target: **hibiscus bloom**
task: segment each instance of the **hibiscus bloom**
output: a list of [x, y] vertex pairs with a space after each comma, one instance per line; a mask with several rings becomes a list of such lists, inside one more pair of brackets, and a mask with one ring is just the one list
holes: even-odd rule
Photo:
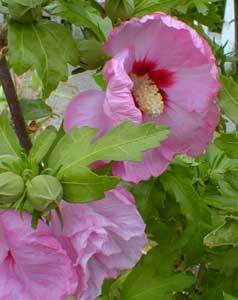
[[35, 230], [31, 228], [31, 216], [25, 213], [22, 219], [17, 211], [10, 210], [8, 211], [1, 211], [0, 216], [0, 241], [1, 245], [0, 250], [0, 300], [65, 300], [66, 296], [73, 295], [77, 287], [77, 278], [72, 263], [56, 238], [53, 237], [48, 227], [43, 221], [39, 221], [38, 228]]
[[132, 268], [141, 256], [143, 248], [146, 244], [145, 229], [144, 223], [136, 209], [133, 196], [128, 191], [121, 187], [115, 189], [107, 192], [105, 199], [85, 204], [71, 204], [63, 201], [60, 207], [64, 220], [64, 228], [62, 232], [60, 223], [56, 214], [52, 213], [52, 230], [54, 235], [57, 236], [63, 247], [67, 252], [73, 263], [78, 276], [78, 281], [77, 300], [94, 300], [101, 292], [101, 288], [104, 278], [116, 278], [122, 269]]
[[187, 154], [193, 156], [198, 156], [203, 152], [212, 139], [214, 131], [219, 121], [220, 112], [216, 102], [216, 97], [220, 86], [217, 78], [218, 72], [213, 54], [207, 42], [195, 31], [184, 23], [162, 13], [156, 13], [139, 19], [135, 18], [123, 23], [113, 30], [105, 44], [105, 49], [112, 58], [106, 65], [103, 72], [108, 84], [106, 92], [100, 91], [89, 91], [77, 95], [69, 105], [65, 114], [65, 131], [74, 127], [89, 126], [98, 128], [101, 135], [111, 128], [126, 120], [130, 120], [137, 124], [144, 122], [153, 121], [159, 125], [166, 125], [170, 127], [171, 133], [167, 140], [162, 142], [160, 148], [146, 152], [143, 162], [119, 162], [113, 163], [113, 174], [127, 181], [136, 182], [147, 179], [151, 176], [157, 176], [161, 174], [176, 154]]

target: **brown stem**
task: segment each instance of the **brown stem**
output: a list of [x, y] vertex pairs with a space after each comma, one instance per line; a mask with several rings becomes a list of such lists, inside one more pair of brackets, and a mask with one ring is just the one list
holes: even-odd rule
[[236, 59], [235, 66], [236, 70], [238, 70], [238, 60], [237, 62], [238, 54], [238, 0], [234, 0], [234, 39], [235, 43], [234, 48], [234, 54]]
[[15, 131], [22, 147], [25, 149], [26, 153], [29, 153], [32, 145], [29, 137], [27, 131], [25, 122], [22, 114], [15, 87], [10, 73], [6, 59], [4, 54], [5, 40], [4, 34], [1, 31], [0, 34], [0, 81], [2, 85], [4, 93], [6, 97], [7, 101], [11, 114], [12, 119], [14, 126]]

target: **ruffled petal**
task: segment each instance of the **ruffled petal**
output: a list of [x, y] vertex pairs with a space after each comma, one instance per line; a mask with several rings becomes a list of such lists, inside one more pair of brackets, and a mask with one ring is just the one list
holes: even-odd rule
[[106, 278], [116, 277], [122, 269], [127, 269], [133, 267], [141, 256], [143, 248], [146, 244], [145, 229], [144, 223], [136, 209], [133, 197], [130, 193], [121, 187], [115, 189], [107, 192], [104, 200], [95, 201], [88, 204], [70, 204], [63, 201], [61, 208], [65, 223], [63, 234], [60, 230], [60, 225], [56, 215], [52, 214], [52, 229], [54, 233], [59, 239], [74, 263], [78, 276], [79, 283], [78, 296], [80, 300], [93, 300], [100, 294], [103, 281]]
[[0, 225], [1, 229], [4, 233], [5, 242], [8, 248], [7, 255], [0, 265], [0, 299], [3, 300], [51, 300], [53, 299], [64, 300], [66, 296], [73, 295], [77, 287], [76, 275], [71, 262], [66, 253], [62, 248], [60, 244], [51, 234], [46, 224], [40, 221], [37, 230], [31, 229], [31, 217], [27, 214], [23, 214], [23, 219], [19, 216], [19, 212], [13, 211], [6, 211], [1, 213], [0, 218]]
[[168, 95], [170, 100], [179, 104], [189, 111], [195, 111], [202, 112], [209, 109], [209, 105], [215, 102], [220, 85], [217, 79], [218, 71], [213, 54], [207, 42], [193, 29], [184, 23], [162, 13], [157, 13], [147, 16], [140, 19], [135, 18], [122, 24], [117, 28], [113, 30], [105, 44], [105, 48], [109, 54], [115, 57], [124, 49], [130, 49], [134, 56], [134, 61], [148, 61], [152, 62], [156, 65], [155, 70], [150, 71], [165, 69], [174, 74], [174, 85], [164, 90]]
[[112, 121], [108, 118], [103, 109], [103, 105], [105, 98], [105, 94], [103, 91], [93, 90], [82, 92], [75, 96], [68, 106], [65, 112], [64, 119], [64, 128], [66, 132], [75, 127], [75, 128], [86, 126], [99, 129], [98, 135], [102, 135], [112, 127]]
[[133, 83], [131, 79], [128, 74], [132, 68], [132, 53], [128, 50], [126, 50], [121, 52], [107, 63], [103, 71], [104, 75], [108, 82], [108, 83], [104, 105], [105, 114], [113, 120], [113, 124], [117, 125], [126, 120], [130, 120], [137, 124], [141, 122], [142, 118], [142, 114], [140, 110], [136, 107], [134, 99], [132, 93]]

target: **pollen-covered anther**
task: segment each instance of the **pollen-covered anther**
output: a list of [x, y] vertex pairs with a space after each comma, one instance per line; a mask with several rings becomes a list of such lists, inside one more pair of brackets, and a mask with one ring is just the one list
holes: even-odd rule
[[154, 117], [158, 116], [162, 113], [164, 109], [164, 105], [163, 98], [159, 91], [159, 89], [155, 83], [154, 81], [149, 78], [148, 73], [143, 76], [138, 76], [134, 74], [131, 74], [131, 79], [132, 79], [134, 83], [133, 90], [133, 94], [136, 102], [141, 110], [142, 111], [146, 114]]

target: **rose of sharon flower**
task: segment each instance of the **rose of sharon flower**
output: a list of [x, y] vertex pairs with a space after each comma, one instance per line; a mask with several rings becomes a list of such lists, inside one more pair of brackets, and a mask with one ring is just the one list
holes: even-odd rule
[[64, 218], [64, 226], [63, 233], [57, 215], [53, 213], [52, 218], [52, 227], [53, 233], [57, 236], [63, 247], [66, 250], [74, 265], [78, 276], [78, 281], [77, 300], [94, 300], [101, 292], [102, 283], [105, 278], [114, 278], [118, 276], [120, 271], [124, 269], [132, 268], [141, 257], [143, 248], [146, 244], [145, 229], [144, 223], [136, 209], [133, 196], [128, 191], [121, 187], [115, 189], [107, 192], [105, 199], [85, 204], [71, 204], [66, 202], [62, 202], [61, 207], [61, 211]]
[[72, 263], [61, 246], [57, 239], [53, 237], [47, 225], [41, 220], [36, 230], [31, 228], [31, 216], [25, 213], [22, 219], [17, 211], [9, 210], [9, 211], [0, 211], [0, 300], [65, 300], [66, 296], [73, 295], [77, 287], [77, 278]]
[[109, 129], [125, 120], [130, 120], [137, 124], [144, 122], [153, 121], [160, 125], [170, 126], [171, 132], [167, 140], [162, 142], [160, 148], [145, 152], [144, 162], [119, 162], [113, 163], [113, 174], [118, 176], [127, 181], [136, 182], [147, 179], [151, 176], [157, 176], [161, 174], [175, 155], [183, 153], [193, 156], [198, 156], [203, 152], [211, 140], [220, 115], [219, 109], [215, 103], [220, 86], [217, 78], [218, 72], [212, 52], [207, 42], [195, 31], [184, 23], [162, 13], [156, 13], [139, 19], [134, 18], [114, 29], [105, 44], [105, 49], [112, 58], [106, 65], [103, 72], [108, 84], [106, 92], [98, 91], [89, 91], [77, 95], [69, 105], [65, 115], [65, 129], [68, 130], [74, 127], [86, 126], [97, 127], [101, 135]]

